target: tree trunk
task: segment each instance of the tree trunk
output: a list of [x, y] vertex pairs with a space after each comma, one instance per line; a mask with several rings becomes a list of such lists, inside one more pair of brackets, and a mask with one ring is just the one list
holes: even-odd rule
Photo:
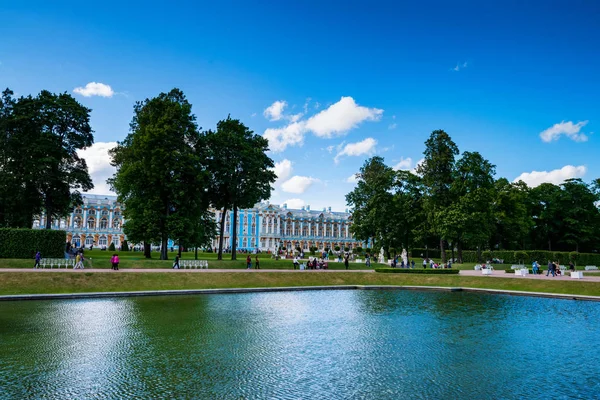
[[[46, 229], [51, 229], [52, 214], [52, 210], [51, 208], [47, 206], [46, 209], [45, 230]], [[87, 223], [85, 220], [83, 223], [84, 227], [85, 227]]]
[[182, 255], [182, 251], [183, 245], [182, 247], [182, 242], [183, 241], [179, 240], [178, 251], [178, 255], [180, 259]]
[[199, 259], [198, 258], [198, 247], [195, 247], [195, 260]]
[[218, 255], [217, 259], [222, 261], [223, 244], [224, 236], [224, 232], [227, 208], [225, 207], [224, 206], [221, 218], [220, 227], [220, 233], [219, 244]]
[[233, 225], [232, 240], [232, 247], [231, 260], [236, 260], [237, 235], [237, 207], [234, 203], [233, 208], [233, 222], [232, 227]]
[[143, 245], [144, 247], [144, 254], [145, 258], [151, 258], [151, 244], [146, 242], [145, 241]]
[[453, 243], [451, 246], [451, 255], [452, 261], [453, 263], [455, 258], [454, 255], [454, 247], [455, 247]]
[[458, 262], [462, 264], [463, 263], [462, 252], [462, 245], [460, 240], [458, 240], [457, 243], [458, 258]]
[[167, 250], [168, 238], [166, 234], [164, 233], [162, 233], [161, 238], [161, 254], [160, 259], [163, 260], [168, 260], [168, 254]]
[[481, 246], [477, 246], [477, 257], [478, 263], [481, 263]]
[[551, 251], [552, 251], [551, 242], [550, 238], [548, 241], [548, 250]]
[[446, 254], [444, 245], [444, 241], [441, 237], [440, 239], [440, 243], [441, 261], [442, 263], [446, 262]]

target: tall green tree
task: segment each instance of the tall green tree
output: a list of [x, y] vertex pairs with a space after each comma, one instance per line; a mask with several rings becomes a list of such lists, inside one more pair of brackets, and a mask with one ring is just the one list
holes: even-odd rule
[[[46, 214], [45, 227], [49, 229], [53, 219], [62, 217], [72, 210], [73, 205], [81, 202], [80, 190], [86, 191], [93, 188], [85, 160], [80, 158], [76, 151], [93, 145], [93, 132], [89, 123], [91, 110], [78, 103], [72, 96], [66, 93], [58, 94], [43, 91], [35, 97], [30, 96], [13, 99], [11, 90], [6, 90], [3, 94], [0, 109], [0, 128], [3, 132], [0, 180], [0, 197], [2, 201], [0, 223], [10, 226], [30, 227], [34, 216], [44, 210]], [[19, 204], [7, 199], [8, 195], [20, 200]]]
[[[164, 260], [168, 258], [167, 245], [169, 238], [184, 240], [186, 230], [203, 216], [208, 206], [208, 198], [207, 194], [209, 179], [202, 151], [206, 144], [197, 127], [191, 105], [179, 88], [135, 104], [133, 117], [127, 137], [110, 151], [112, 165], [118, 170], [109, 181], [124, 206], [124, 215], [128, 221], [125, 225], [126, 232], [133, 234], [137, 241], [151, 243], [159, 239], [161, 246], [160, 258]], [[126, 228], [130, 222], [133, 229]]]
[[214, 207], [222, 210], [222, 214], [219, 228], [220, 232], [218, 259], [222, 259], [225, 220], [228, 210], [233, 210], [232, 251], [231, 256], [232, 260], [236, 260], [237, 236], [237, 214], [239, 209], [252, 207], [255, 203], [270, 198], [272, 186], [276, 179], [273, 160], [266, 154], [268, 150], [268, 141], [261, 136], [257, 135], [241, 122], [228, 116], [227, 118], [218, 122], [216, 131], [207, 133], [208, 162], [211, 173], [211, 187], [210, 191], [211, 201]]
[[533, 224], [529, 211], [529, 194], [530, 188], [522, 181], [511, 183], [505, 178], [501, 178], [495, 181], [493, 207], [494, 229], [491, 240], [490, 247], [501, 250], [506, 249], [510, 250], [525, 249], [529, 244], [529, 235], [532, 228]]
[[597, 240], [598, 225], [600, 222], [600, 218], [598, 209], [595, 205], [599, 198], [588, 185], [580, 179], [569, 179], [560, 186], [562, 190], [560, 201], [560, 208], [563, 214], [561, 241], [567, 246], [572, 246], [572, 250], [579, 252], [581, 245], [588, 246], [593, 242]]
[[455, 158], [459, 153], [458, 148], [449, 135], [443, 130], [434, 130], [425, 143], [424, 160], [416, 169], [417, 174], [421, 176], [425, 193], [424, 207], [428, 217], [428, 227], [439, 239], [441, 254], [444, 261], [446, 260], [444, 241], [444, 235], [442, 231], [442, 218], [448, 207], [452, 204], [453, 200], [450, 191], [454, 178], [453, 172], [454, 168]]

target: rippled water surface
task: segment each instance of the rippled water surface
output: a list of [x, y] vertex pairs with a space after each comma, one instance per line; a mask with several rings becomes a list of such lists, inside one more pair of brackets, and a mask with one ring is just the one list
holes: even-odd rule
[[294, 292], [79, 300], [0, 302], [0, 398], [27, 399], [199, 398], [204, 399], [396, 399], [407, 398], [442, 399], [599, 398], [600, 384], [597, 375], [600, 364], [599, 335], [600, 307], [599, 303], [482, 294], [397, 291], [318, 291]]

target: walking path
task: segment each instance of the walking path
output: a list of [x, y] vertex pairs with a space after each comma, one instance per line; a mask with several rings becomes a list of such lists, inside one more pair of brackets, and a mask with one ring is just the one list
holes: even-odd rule
[[523, 276], [515, 275], [514, 273], [510, 273], [502, 271], [493, 271], [492, 275], [488, 275], [484, 276], [481, 271], [471, 270], [461, 270], [459, 275], [466, 276], [488, 277], [497, 278], [527, 279], [542, 280], [572, 281], [600, 282], [600, 276], [596, 275], [586, 275], [585, 271], [582, 279], [572, 279], [569, 273], [565, 274], [567, 275], [552, 277], [551, 275], [547, 276], [544, 274], [540, 274], [536, 275], [530, 274]]

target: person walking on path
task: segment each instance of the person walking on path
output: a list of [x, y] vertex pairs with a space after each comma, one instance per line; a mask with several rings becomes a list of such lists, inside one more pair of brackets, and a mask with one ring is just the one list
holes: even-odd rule
[[255, 269], [260, 269], [260, 267], [258, 255], [255, 258]]
[[294, 270], [298, 268], [299, 264], [298, 260], [296, 256], [294, 256], [293, 261], [293, 268]]
[[78, 253], [76, 256], [75, 260], [75, 264], [73, 268], [74, 269], [83, 269], [83, 257], [81, 253]]
[[179, 256], [177, 255], [176, 254], [173, 265], [173, 269], [180, 269], [179, 260]]
[[251, 269], [252, 262], [251, 259], [250, 255], [248, 255], [246, 261], [247, 265], [247, 269]]
[[112, 270], [118, 270], [119, 258], [117, 254], [113, 254], [112, 259], [111, 257]]
[[371, 263], [370, 256], [368, 253], [366, 256], [366, 261], [365, 263], [367, 268], [370, 268], [371, 267]]
[[548, 270], [546, 276], [549, 276], [550, 272], [554, 278], [555, 276], [555, 274], [554, 263], [553, 263], [550, 261], [548, 261]]
[[34, 269], [36, 269], [40, 267], [41, 256], [41, 252], [40, 251], [36, 251], [35, 257]]
[[575, 267], [573, 262], [571, 260], [569, 263], [569, 267], [570, 271], [575, 271]]
[[533, 275], [535, 275], [539, 274], [539, 263], [538, 265], [537, 261], [534, 261], [532, 265], [532, 271]]
[[346, 271], [347, 270], [349, 269], [349, 256], [347, 253], [344, 258], [344, 263]]

